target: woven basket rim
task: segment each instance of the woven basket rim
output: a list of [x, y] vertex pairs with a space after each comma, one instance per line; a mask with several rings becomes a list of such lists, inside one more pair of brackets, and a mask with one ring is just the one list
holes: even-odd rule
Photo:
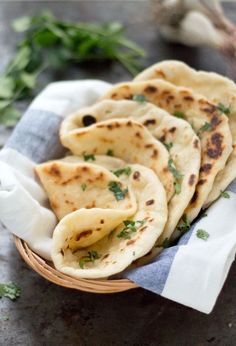
[[89, 279], [77, 279], [70, 276], [62, 273], [55, 269], [52, 262], [47, 261], [42, 258], [33, 251], [30, 248], [25, 241], [14, 235], [14, 241], [17, 249], [21, 256], [28, 265], [36, 272], [41, 276], [57, 285], [68, 288], [94, 293], [113, 293], [120, 292], [136, 288], [139, 288], [135, 283], [127, 279]]

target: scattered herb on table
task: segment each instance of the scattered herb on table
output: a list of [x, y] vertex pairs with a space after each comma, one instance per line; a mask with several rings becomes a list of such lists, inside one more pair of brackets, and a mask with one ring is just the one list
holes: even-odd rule
[[145, 96], [141, 94], [138, 94], [133, 96], [133, 101], [135, 101], [139, 103], [145, 103], [146, 101], [146, 100]]
[[40, 14], [32, 17], [23, 17], [19, 18], [13, 22], [13, 28], [23, 36], [17, 47], [16, 55], [9, 63], [0, 78], [0, 123], [9, 126], [15, 125], [20, 116], [19, 112], [15, 107], [15, 102], [20, 100], [27, 99], [32, 96], [33, 91], [37, 85], [38, 76], [46, 69], [57, 70], [65, 69], [72, 63], [76, 64], [85, 62], [94, 61], [100, 62], [106, 60], [113, 61], [117, 61], [127, 69], [131, 74], [135, 75], [140, 70], [138, 59], [145, 56], [145, 52], [136, 44], [125, 37], [124, 32], [125, 30], [123, 25], [117, 22], [112, 22], [104, 24], [83, 23], [81, 22], [76, 23], [57, 20], [49, 11], [44, 11]]
[[81, 269], [84, 269], [84, 265], [87, 263], [94, 263], [97, 259], [101, 258], [101, 255], [98, 254], [97, 251], [91, 250], [92, 251], [88, 251], [88, 255], [82, 257], [79, 261], [79, 265]]
[[228, 107], [221, 103], [220, 102], [217, 106], [218, 111], [220, 111], [220, 112], [225, 114], [228, 115], [230, 114], [230, 107]]
[[82, 191], [85, 191], [87, 187], [88, 186], [84, 183], [80, 185], [82, 186], [81, 187]]
[[110, 156], [114, 156], [114, 151], [112, 149], [108, 149], [106, 155]]
[[171, 142], [169, 143], [163, 143], [167, 150], [170, 151], [170, 150], [173, 146], [173, 143]]
[[115, 195], [116, 200], [123, 200], [128, 192], [128, 188], [125, 188], [123, 191], [121, 188], [121, 184], [119, 182], [111, 181], [110, 183], [109, 181], [108, 187], [109, 185], [109, 189], [112, 193], [113, 191], [114, 197]]
[[83, 153], [84, 162], [85, 161], [95, 161], [96, 160], [94, 154], [89, 154]]
[[21, 290], [19, 286], [15, 284], [10, 282], [11, 283], [1, 284], [0, 285], [0, 298], [5, 297], [6, 297], [12, 300], [16, 300], [19, 296], [20, 298]]
[[220, 191], [220, 196], [224, 198], [229, 199], [230, 197], [229, 193], [225, 191], [220, 190], [222, 191]]
[[132, 169], [129, 167], [124, 167], [126, 168], [119, 169], [115, 171], [112, 171], [112, 173], [118, 177], [124, 174], [125, 175], [130, 176], [131, 172], [132, 174]]
[[177, 225], [177, 230], [181, 232], [182, 233], [183, 233], [187, 232], [190, 228], [190, 223], [186, 215], [184, 214], [178, 226]]
[[138, 221], [127, 220], [123, 221], [123, 223], [125, 226], [117, 236], [119, 238], [130, 239], [133, 233], [136, 233], [138, 228], [139, 228], [146, 222], [145, 218], [144, 220]]
[[9, 319], [9, 316], [2, 316], [1, 318], [0, 316], [0, 320], [5, 321], [9, 321], [10, 317]]
[[206, 241], [209, 237], [210, 236], [209, 233], [202, 229], [198, 229], [196, 233], [196, 236], [201, 239]]
[[181, 111], [175, 111], [173, 114], [174, 116], [182, 119], [185, 119], [185, 114]]
[[181, 173], [174, 167], [174, 163], [172, 159], [170, 158], [168, 161], [168, 167], [170, 172], [171, 172], [175, 179], [174, 183], [175, 193], [178, 194], [181, 192], [181, 185], [183, 177], [183, 174]]
[[203, 126], [199, 129], [199, 132], [212, 131], [213, 128], [211, 123], [207, 122], [205, 122]]

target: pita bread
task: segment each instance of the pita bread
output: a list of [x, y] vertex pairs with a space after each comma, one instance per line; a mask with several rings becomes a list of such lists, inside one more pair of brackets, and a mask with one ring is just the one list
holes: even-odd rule
[[173, 115], [178, 113], [184, 114], [185, 118], [194, 128], [201, 138], [201, 166], [198, 184], [189, 205], [185, 211], [185, 214], [190, 222], [195, 218], [206, 201], [207, 197], [211, 190], [217, 173], [223, 169], [228, 158], [232, 150], [232, 138], [228, 123], [228, 118], [223, 114], [219, 114], [216, 105], [200, 95], [194, 93], [189, 89], [181, 87], [177, 87], [167, 82], [160, 80], [152, 80], [154, 81], [121, 83], [111, 88], [102, 99], [110, 98], [114, 100], [128, 99], [132, 99], [138, 95], [143, 95], [148, 103], [150, 102], [164, 109]]
[[[198, 138], [189, 123], [183, 120], [170, 115], [165, 111], [149, 103], [142, 103], [126, 100], [115, 101], [111, 100], [104, 100], [92, 106], [81, 109], [64, 120], [62, 125], [63, 131], [66, 133], [76, 129], [85, 127], [86, 123], [89, 118], [94, 124], [106, 120], [116, 118], [124, 118], [133, 119], [146, 126], [151, 133], [159, 140], [169, 146], [170, 155], [174, 162], [176, 168], [183, 176], [181, 183], [181, 191], [173, 196], [168, 205], [168, 220], [158, 243], [162, 244], [165, 239], [171, 236], [178, 222], [182, 216], [194, 193], [198, 178], [199, 173], [201, 156], [200, 143]], [[124, 166], [124, 162], [113, 157], [103, 156], [96, 156], [96, 163], [108, 169], [113, 170], [118, 169]], [[84, 161], [81, 157], [70, 157], [67, 159], [76, 162]]]
[[[133, 225], [127, 228], [124, 223], [116, 223], [113, 214], [114, 210], [104, 209], [99, 208], [87, 209], [83, 208], [66, 216], [60, 221], [55, 230], [53, 236], [52, 258], [55, 266], [59, 271], [77, 278], [103, 278], [113, 275], [122, 271], [130, 265], [132, 261], [146, 254], [153, 246], [156, 240], [163, 230], [167, 217], [167, 209], [166, 194], [164, 189], [158, 178], [153, 171], [143, 166], [137, 165], [130, 165], [134, 173], [127, 178], [127, 183], [134, 192], [138, 208], [133, 217], [123, 221], [133, 222]], [[102, 227], [105, 229], [104, 233], [110, 231], [110, 234], [106, 236], [99, 241], [82, 250], [77, 243], [77, 238], [81, 239], [81, 233], [87, 232], [87, 240], [92, 234], [87, 231], [95, 232], [97, 227]], [[114, 230], [114, 223], [117, 227]]]
[[74, 129], [70, 131], [65, 131], [63, 125], [61, 128], [60, 136], [62, 144], [71, 150], [74, 155], [82, 155], [83, 153], [96, 154], [106, 154], [110, 150], [114, 151], [114, 156], [122, 159], [128, 163], [138, 163], [146, 166], [152, 169], [158, 176], [165, 188], [167, 194], [168, 200], [171, 198], [174, 192], [174, 178], [168, 168], [169, 154], [167, 150], [163, 144], [155, 139], [143, 125], [130, 119], [111, 119], [87, 127]]
[[221, 191], [225, 190], [230, 183], [236, 178], [236, 87], [235, 83], [227, 78], [215, 73], [202, 71], [197, 71], [180, 61], [169, 60], [158, 63], [148, 68], [138, 75], [135, 79], [137, 81], [156, 79], [156, 78], [165, 80], [179, 86], [185, 86], [192, 89], [196, 92], [203, 95], [218, 105], [220, 105], [218, 110], [225, 110], [229, 118], [229, 124], [232, 135], [233, 143], [233, 150], [227, 161], [226, 165], [223, 170], [217, 174], [213, 187], [204, 205], [205, 206], [210, 204], [220, 195]]
[[128, 190], [123, 199], [117, 200], [114, 194], [109, 189], [109, 184], [111, 181], [119, 184], [122, 191], [126, 189], [127, 187], [120, 179], [105, 168], [93, 164], [85, 163], [77, 163], [58, 161], [52, 161], [37, 165], [35, 170], [48, 196], [51, 206], [59, 220], [60, 220], [66, 215], [81, 208], [96, 208], [119, 209], [125, 211], [126, 217], [133, 215], [136, 209], [136, 203], [132, 191]]

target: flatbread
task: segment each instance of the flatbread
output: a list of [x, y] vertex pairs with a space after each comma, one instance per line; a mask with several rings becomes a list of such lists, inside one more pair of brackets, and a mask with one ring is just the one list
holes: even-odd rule
[[80, 163], [65, 162], [57, 160], [37, 165], [35, 170], [48, 196], [51, 206], [59, 220], [60, 220], [66, 215], [81, 208], [96, 208], [119, 209], [125, 212], [126, 217], [133, 215], [136, 210], [136, 202], [132, 191], [128, 187], [128, 192], [124, 195], [124, 199], [117, 200], [114, 194], [109, 189], [109, 182], [117, 182], [120, 186], [121, 190], [125, 190], [127, 187], [118, 177], [108, 170], [100, 166], [84, 162]]
[[229, 118], [229, 124], [232, 135], [233, 150], [227, 161], [226, 165], [223, 170], [217, 174], [213, 187], [204, 204], [206, 206], [213, 202], [220, 195], [221, 191], [225, 190], [230, 183], [236, 178], [236, 86], [233, 81], [216, 73], [201, 71], [197, 71], [191, 68], [182, 62], [173, 60], [168, 60], [155, 64], [142, 72], [134, 79], [137, 81], [151, 80], [156, 78], [165, 80], [179, 86], [185, 86], [191, 88], [196, 92], [203, 95], [217, 104], [223, 104]]
[[[169, 146], [169, 153], [177, 169], [183, 176], [181, 183], [181, 191], [173, 196], [168, 205], [168, 220], [164, 230], [157, 244], [162, 244], [165, 239], [171, 236], [178, 222], [182, 216], [194, 193], [198, 178], [201, 158], [200, 141], [189, 123], [183, 120], [170, 115], [165, 111], [147, 102], [142, 103], [126, 100], [115, 101], [111, 100], [104, 100], [92, 106], [81, 109], [65, 119], [62, 125], [63, 132], [69, 132], [76, 129], [85, 127], [95, 123], [114, 118], [124, 118], [133, 119], [146, 126], [151, 133], [159, 140]], [[96, 156], [96, 163], [108, 169], [113, 170], [120, 169], [125, 163], [113, 157], [105, 156]], [[65, 160], [70, 160], [80, 162], [84, 158], [71, 156]]]
[[145, 82], [132, 82], [119, 84], [111, 88], [102, 99], [111, 99], [116, 100], [137, 98], [137, 94], [145, 97], [146, 101], [154, 104], [164, 109], [172, 114], [184, 114], [185, 119], [194, 127], [195, 132], [199, 134], [201, 141], [201, 166], [198, 185], [189, 205], [185, 211], [186, 216], [190, 222], [195, 218], [206, 201], [211, 190], [217, 173], [223, 169], [228, 158], [232, 150], [232, 138], [228, 123], [228, 119], [225, 115], [218, 112], [216, 105], [200, 95], [194, 93], [189, 89], [181, 87], [177, 87], [167, 82], [160, 80], [154, 80]]
[[[130, 165], [134, 173], [127, 178], [127, 183], [134, 192], [138, 207], [137, 211], [129, 221], [135, 221], [135, 230], [128, 229], [125, 234], [125, 227], [124, 223], [120, 224], [114, 229], [113, 210], [96, 208], [90, 209], [81, 209], [66, 216], [60, 221], [55, 230], [53, 235], [52, 258], [55, 266], [59, 271], [77, 278], [104, 278], [119, 273], [125, 269], [136, 259], [146, 254], [153, 246], [156, 240], [163, 230], [167, 217], [167, 207], [166, 194], [164, 189], [158, 178], [153, 171], [143, 166], [137, 165]], [[97, 242], [84, 249], [80, 249], [80, 243], [77, 247], [77, 233], [80, 240], [82, 232], [91, 231], [94, 233], [97, 227], [106, 227], [110, 234]], [[87, 233], [87, 239], [92, 235]]]
[[111, 119], [87, 127], [74, 129], [70, 131], [65, 131], [63, 126], [61, 127], [60, 138], [63, 145], [71, 150], [73, 154], [78, 155], [87, 154], [105, 154], [110, 150], [114, 151], [114, 156], [122, 159], [128, 163], [138, 163], [146, 166], [152, 169], [158, 176], [165, 188], [167, 194], [168, 200], [173, 196], [174, 190], [174, 178], [168, 168], [169, 154], [167, 150], [163, 144], [155, 139], [143, 125], [130, 119]]

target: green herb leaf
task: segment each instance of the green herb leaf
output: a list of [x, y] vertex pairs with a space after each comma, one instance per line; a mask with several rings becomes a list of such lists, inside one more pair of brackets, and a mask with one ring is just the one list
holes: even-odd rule
[[141, 94], [138, 94], [133, 96], [133, 101], [135, 101], [139, 103], [145, 103], [146, 101], [146, 100], [145, 96]]
[[118, 177], [122, 175], [123, 174], [129, 176], [130, 176], [131, 172], [132, 174], [132, 169], [129, 167], [124, 167], [126, 168], [119, 169], [115, 171], [112, 171], [112, 173], [116, 175]]
[[201, 239], [206, 241], [209, 237], [210, 236], [209, 233], [202, 229], [198, 229], [196, 233], [196, 236]]
[[108, 185], [109, 187], [109, 191], [113, 192], [113, 193], [115, 196], [116, 200], [123, 200], [128, 192], [128, 188], [127, 188], [123, 190], [121, 188], [121, 183], [113, 181], [111, 181], [111, 183], [110, 181]]
[[16, 300], [19, 296], [20, 298], [21, 291], [20, 287], [17, 285], [13, 283], [8, 283], [6, 284], [0, 284], [0, 298], [5, 297], [6, 297], [12, 300]]
[[132, 234], [137, 232], [138, 228], [140, 228], [146, 221], [146, 219], [139, 221], [127, 220], [123, 221], [123, 223], [125, 226], [117, 236], [117, 238], [131, 239]]
[[96, 160], [94, 154], [89, 154], [83, 153], [84, 162], [85, 161], [95, 161]]
[[87, 186], [84, 182], [81, 186], [82, 191], [85, 191], [87, 187]]
[[88, 251], [88, 255], [84, 256], [79, 260], [79, 264], [81, 269], [84, 269], [85, 264], [91, 262], [89, 263], [94, 263], [97, 259], [101, 258], [101, 255], [98, 254], [97, 251], [91, 250], [92, 251]]
[[172, 159], [170, 158], [168, 161], [168, 167], [173, 176], [177, 179], [181, 179], [183, 178], [183, 174], [182, 174], [174, 167], [174, 163]]
[[5, 321], [9, 321], [10, 317], [9, 319], [9, 316], [2, 316], [1, 318], [0, 316], [0, 320]]
[[221, 103], [220, 102], [217, 106], [217, 108], [220, 112], [225, 114], [228, 115], [230, 114], [230, 107], [228, 107]]
[[185, 114], [181, 111], [176, 111], [172, 114], [175, 116], [182, 119], [185, 119]]
[[207, 122], [205, 122], [203, 126], [199, 129], [199, 132], [210, 131], [212, 131], [213, 128], [211, 123]]
[[184, 214], [178, 226], [177, 225], [177, 230], [181, 232], [182, 233], [183, 233], [187, 232], [190, 228], [190, 223], [186, 215]]
[[111, 156], [113, 157], [114, 155], [114, 151], [112, 149], [108, 149], [106, 155]]
[[181, 186], [182, 180], [184, 175], [182, 174], [174, 167], [174, 163], [172, 159], [170, 158], [168, 161], [168, 167], [170, 172], [171, 172], [175, 179], [174, 183], [175, 193], [178, 194], [181, 192]]
[[169, 143], [163, 143], [167, 150], [170, 151], [170, 150], [173, 146], [173, 143], [171, 142]]
[[222, 191], [221, 189], [220, 194], [220, 196], [224, 198], [229, 199], [230, 197], [229, 193], [225, 192], [227, 191]]
[[176, 181], [174, 181], [174, 186], [175, 192], [176, 194], [180, 194], [181, 192], [181, 183], [180, 183]]
[[165, 238], [161, 245], [163, 248], [167, 248], [170, 247], [170, 242], [169, 238]]

